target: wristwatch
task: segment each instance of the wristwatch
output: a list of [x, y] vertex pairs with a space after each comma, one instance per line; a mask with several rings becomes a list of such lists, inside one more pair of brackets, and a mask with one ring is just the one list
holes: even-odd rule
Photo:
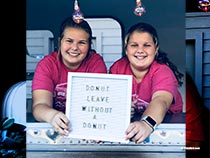
[[152, 133], [154, 131], [157, 125], [156, 121], [152, 118], [150, 116], [146, 116], [142, 118], [141, 117], [141, 121], [145, 121], [153, 130]]

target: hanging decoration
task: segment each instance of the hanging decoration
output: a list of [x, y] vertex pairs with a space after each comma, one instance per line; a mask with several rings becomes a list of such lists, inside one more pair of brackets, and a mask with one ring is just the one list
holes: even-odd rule
[[210, 9], [210, 0], [199, 0], [198, 4], [198, 8], [204, 11], [204, 12], [208, 12]]
[[136, 0], [136, 6], [134, 10], [134, 14], [138, 16], [142, 16], [145, 12], [146, 14], [146, 10], [142, 2], [140, 1], [142, 0]]
[[78, 0], [75, 0], [74, 3], [74, 11], [72, 16], [74, 17], [72, 17], [75, 23], [79, 23], [83, 21], [84, 17], [83, 18], [83, 13], [82, 13], [78, 4]]

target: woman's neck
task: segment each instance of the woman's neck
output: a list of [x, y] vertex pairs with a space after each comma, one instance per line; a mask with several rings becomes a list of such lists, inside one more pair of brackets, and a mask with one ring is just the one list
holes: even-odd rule
[[138, 70], [135, 68], [131, 67], [131, 69], [133, 73], [135, 79], [137, 83], [140, 83], [144, 77], [147, 73], [149, 69], [142, 70]]

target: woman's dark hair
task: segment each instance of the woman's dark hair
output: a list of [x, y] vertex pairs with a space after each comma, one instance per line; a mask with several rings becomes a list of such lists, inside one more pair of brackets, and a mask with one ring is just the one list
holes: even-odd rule
[[[159, 47], [159, 40], [156, 29], [152, 26], [151, 25], [146, 23], [141, 22], [132, 26], [128, 31], [125, 37], [124, 46], [125, 50], [127, 47], [127, 45], [130, 37], [133, 32], [146, 32], [150, 34], [155, 44], [156, 48]], [[180, 87], [183, 83], [183, 79], [184, 75], [180, 72], [179, 72], [177, 67], [171, 62], [167, 56], [167, 53], [163, 52], [159, 48], [156, 56], [155, 59], [158, 63], [163, 64], [165, 64], [169, 66], [173, 72], [176, 77], [177, 80]]]
[[89, 44], [89, 52], [91, 49], [92, 35], [92, 31], [90, 26], [87, 21], [84, 20], [79, 23], [74, 22], [72, 18], [73, 17], [69, 17], [67, 18], [61, 23], [60, 28], [59, 34], [60, 40], [61, 41], [64, 35], [64, 33], [63, 35], [65, 29], [69, 27], [81, 29], [88, 33], [89, 35], [89, 40], [88, 38]]

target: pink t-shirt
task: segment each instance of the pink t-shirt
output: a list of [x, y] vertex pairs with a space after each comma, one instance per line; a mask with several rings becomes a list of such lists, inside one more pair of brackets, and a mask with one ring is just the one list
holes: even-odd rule
[[40, 89], [47, 90], [51, 91], [54, 95], [54, 102], [53, 107], [58, 110], [65, 112], [66, 95], [67, 81], [68, 72], [76, 72], [103, 73], [107, 73], [107, 71], [106, 66], [102, 57], [98, 54], [94, 52], [91, 52], [88, 58], [85, 59], [82, 63], [79, 68], [73, 71], [69, 70], [57, 57], [57, 52], [54, 52], [43, 58], [37, 65], [34, 75], [32, 83], [32, 90], [36, 90]]
[[[136, 105], [141, 112], [143, 112], [144, 111], [151, 100], [152, 96], [156, 91], [160, 90], [164, 90], [169, 92], [173, 95], [174, 99], [174, 100], [168, 111], [170, 113], [177, 113], [182, 112], [182, 109], [183, 103], [181, 95], [178, 90], [178, 83], [175, 76], [172, 71], [168, 66], [164, 64], [160, 64], [155, 61], [154, 61], [151, 66], [148, 72], [144, 77], [140, 83], [137, 83], [135, 79], [133, 77], [132, 90], [132, 101], [137, 100]], [[110, 68], [110, 73], [115, 74], [122, 74], [133, 75], [132, 71], [130, 67], [129, 61], [124, 57], [115, 62]]]

